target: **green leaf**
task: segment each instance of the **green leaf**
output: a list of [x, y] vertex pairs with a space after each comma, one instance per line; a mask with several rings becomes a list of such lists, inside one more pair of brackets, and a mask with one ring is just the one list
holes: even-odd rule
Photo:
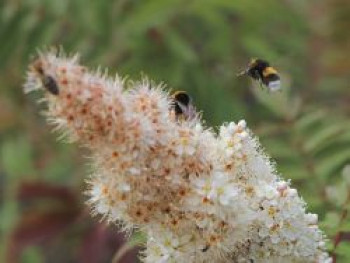
[[131, 247], [136, 246], [144, 245], [147, 241], [147, 237], [146, 234], [140, 231], [137, 231], [133, 233], [131, 237], [128, 241], [128, 243]]
[[342, 242], [340, 243], [339, 243], [335, 251], [336, 254], [341, 256], [341, 261], [337, 260], [337, 262], [350, 262], [350, 243], [348, 242]]
[[315, 152], [324, 145], [327, 144], [331, 144], [333, 140], [337, 138], [337, 136], [341, 134], [343, 130], [347, 127], [342, 123], [338, 123], [336, 124], [331, 124], [321, 129], [320, 129], [311, 136], [310, 136], [309, 140], [306, 141], [304, 145], [304, 150], [308, 151], [309, 152]]
[[2, 234], [8, 233], [12, 230], [16, 223], [18, 218], [18, 203], [12, 199], [8, 198], [1, 207], [0, 210], [0, 219], [1, 217], [0, 224], [0, 230]]
[[329, 234], [333, 234], [334, 235], [337, 231], [338, 226], [340, 221], [340, 214], [339, 214], [335, 212], [328, 212], [325, 217], [323, 221], [320, 222], [320, 226], [327, 229], [327, 233]]
[[174, 56], [181, 59], [184, 62], [192, 62], [196, 61], [197, 57], [196, 53], [194, 51], [190, 45], [190, 44], [186, 42], [187, 41], [178, 34], [174, 32], [170, 31], [165, 34], [165, 37], [167, 44], [171, 50]]
[[19, 138], [6, 141], [1, 147], [0, 152], [1, 156], [0, 161], [3, 167], [5, 172], [10, 176], [14, 178], [22, 176], [26, 176], [33, 175], [35, 170], [33, 166], [32, 153], [32, 146], [26, 138], [22, 137], [23, 138]]
[[177, 1], [171, 0], [167, 1], [157, 0], [151, 1], [143, 1], [141, 5], [140, 3], [137, 7], [129, 16], [125, 23], [121, 27], [124, 32], [141, 34], [149, 28], [162, 26], [168, 22], [174, 15], [179, 9], [182, 5]]
[[342, 177], [349, 188], [350, 184], [350, 164], [348, 164], [343, 168], [342, 173]]
[[347, 185], [343, 182], [341, 182], [341, 183], [335, 186], [328, 186], [326, 189], [327, 196], [329, 200], [339, 207], [343, 206], [347, 200], [348, 196], [348, 189]]
[[27, 10], [21, 7], [11, 18], [8, 22], [3, 24], [0, 28], [0, 37], [1, 41], [0, 56], [0, 70], [5, 67], [10, 57], [13, 57], [16, 51], [16, 47], [18, 47], [18, 42], [22, 43], [21, 42], [21, 37], [23, 33], [24, 29], [25, 20], [28, 16]]
[[[280, 92], [270, 92], [265, 88], [261, 88], [257, 87], [252, 89], [253, 93], [258, 100], [265, 106], [276, 116], [280, 118], [288, 119], [289, 120], [294, 119], [299, 112], [301, 104], [301, 99], [296, 96], [293, 97], [289, 95], [289, 89], [286, 85]], [[255, 83], [256, 86], [260, 84]]]
[[296, 131], [301, 133], [306, 130], [310, 129], [310, 127], [313, 127], [315, 123], [319, 123], [318, 122], [326, 119], [325, 112], [321, 110], [320, 110], [305, 114], [297, 121], [295, 125], [295, 129]]
[[315, 168], [317, 174], [319, 174], [322, 178], [326, 178], [330, 176], [336, 172], [336, 170], [340, 170], [346, 163], [350, 161], [350, 149], [346, 149], [333, 154], [325, 156], [317, 160], [317, 164]]
[[267, 139], [264, 140], [264, 145], [266, 145], [267, 151], [272, 158], [286, 159], [288, 160], [297, 158], [298, 153], [294, 150], [288, 142], [284, 140], [278, 140], [277, 141], [275, 137]]
[[22, 251], [21, 261], [19, 262], [24, 263], [39, 263], [44, 262], [43, 254], [42, 253], [38, 247], [32, 246], [28, 246], [30, 247], [25, 248], [23, 252]]

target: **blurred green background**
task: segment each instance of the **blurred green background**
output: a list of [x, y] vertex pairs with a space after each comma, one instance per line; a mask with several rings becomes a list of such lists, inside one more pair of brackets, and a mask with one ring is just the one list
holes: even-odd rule
[[[39, 113], [40, 107], [35, 102], [37, 95], [24, 96], [22, 89], [26, 68], [37, 49], [59, 44], [69, 53], [80, 52], [83, 63], [93, 68], [98, 66], [109, 67], [111, 74], [117, 73], [137, 79], [144, 73], [157, 82], [165, 81], [169, 88], [185, 90], [191, 94], [208, 125], [214, 126], [233, 120], [246, 119], [249, 126], [259, 137], [268, 154], [276, 161], [278, 170], [284, 178], [290, 179], [308, 204], [309, 211], [319, 214], [321, 226], [329, 238], [327, 246], [337, 262], [350, 262], [350, 223], [348, 212], [350, 205], [350, 149], [350, 33], [350, 2], [346, 0], [266, 0], [262, 1], [232, 0], [130, 0], [110, 1], [62, 0], [58, 1], [40, 0], [0, 0], [0, 239], [0, 262], [136, 262], [138, 235], [134, 235], [132, 242], [126, 242], [115, 226], [107, 227], [96, 218], [92, 218], [84, 202], [84, 179], [89, 172], [84, 157], [87, 153], [76, 146], [58, 142]], [[236, 78], [235, 74], [246, 66], [252, 56], [269, 60], [281, 73], [284, 90], [280, 93], [269, 94], [246, 78]]]

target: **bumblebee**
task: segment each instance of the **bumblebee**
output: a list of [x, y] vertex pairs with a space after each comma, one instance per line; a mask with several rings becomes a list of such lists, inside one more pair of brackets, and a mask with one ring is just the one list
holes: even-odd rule
[[41, 81], [44, 88], [52, 94], [54, 95], [58, 95], [59, 93], [59, 89], [57, 84], [53, 77], [49, 75], [45, 74], [43, 67], [42, 62], [39, 58], [32, 63], [32, 69], [39, 77]]
[[237, 74], [237, 76], [241, 76], [246, 75], [250, 76], [253, 79], [259, 81], [260, 85], [263, 86], [267, 87], [270, 91], [275, 91], [280, 90], [281, 86], [280, 85], [280, 77], [276, 69], [271, 66], [270, 66], [269, 62], [266, 61], [261, 59], [252, 59], [247, 68], [241, 72]]
[[192, 98], [184, 91], [175, 91], [172, 95], [172, 103], [171, 107], [175, 114], [177, 120], [190, 120], [194, 118], [195, 116], [195, 107], [194, 109]]

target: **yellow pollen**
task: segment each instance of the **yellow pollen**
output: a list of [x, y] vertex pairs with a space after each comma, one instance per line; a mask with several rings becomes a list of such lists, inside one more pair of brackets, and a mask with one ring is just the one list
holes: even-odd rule
[[231, 139], [229, 142], [228, 140], [227, 146], [229, 147], [233, 147], [234, 145], [233, 141]]
[[206, 193], [210, 192], [211, 189], [211, 185], [208, 183], [202, 187], [202, 190]]
[[268, 213], [270, 217], [271, 217], [275, 216], [276, 212], [276, 209], [274, 207], [270, 206], [268, 210]]
[[280, 225], [278, 224], [274, 224], [270, 229], [270, 231], [269, 229], [270, 234], [277, 233], [280, 227]]
[[189, 142], [188, 138], [186, 138], [182, 137], [181, 139], [181, 143], [184, 145], [188, 145], [189, 143]]
[[223, 187], [219, 187], [218, 189], [217, 187], [217, 191], [218, 195], [220, 195], [224, 194], [224, 188]]
[[164, 246], [167, 247], [171, 247], [171, 243], [169, 239], [166, 239], [164, 242]]
[[254, 188], [251, 186], [247, 186], [249, 187], [246, 187], [245, 191], [247, 195], [252, 195], [254, 192]]

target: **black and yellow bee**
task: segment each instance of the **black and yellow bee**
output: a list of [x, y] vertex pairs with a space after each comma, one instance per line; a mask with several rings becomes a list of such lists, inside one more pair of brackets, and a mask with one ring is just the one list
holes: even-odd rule
[[192, 98], [184, 91], [175, 91], [172, 95], [172, 109], [174, 112], [177, 120], [190, 120], [194, 118], [196, 114], [195, 108], [193, 104]]
[[57, 84], [53, 77], [47, 74], [46, 75], [43, 68], [43, 64], [41, 60], [42, 59], [36, 59], [31, 65], [32, 70], [37, 74], [41, 81], [44, 88], [54, 95], [58, 95], [59, 93], [59, 89]]
[[275, 91], [280, 90], [281, 86], [280, 79], [280, 77], [276, 69], [271, 66], [270, 66], [269, 62], [266, 61], [261, 59], [252, 59], [247, 68], [241, 72], [236, 75], [239, 76], [247, 75], [254, 79], [255, 80], [259, 81], [260, 84], [265, 86], [266, 87], [271, 91]]

